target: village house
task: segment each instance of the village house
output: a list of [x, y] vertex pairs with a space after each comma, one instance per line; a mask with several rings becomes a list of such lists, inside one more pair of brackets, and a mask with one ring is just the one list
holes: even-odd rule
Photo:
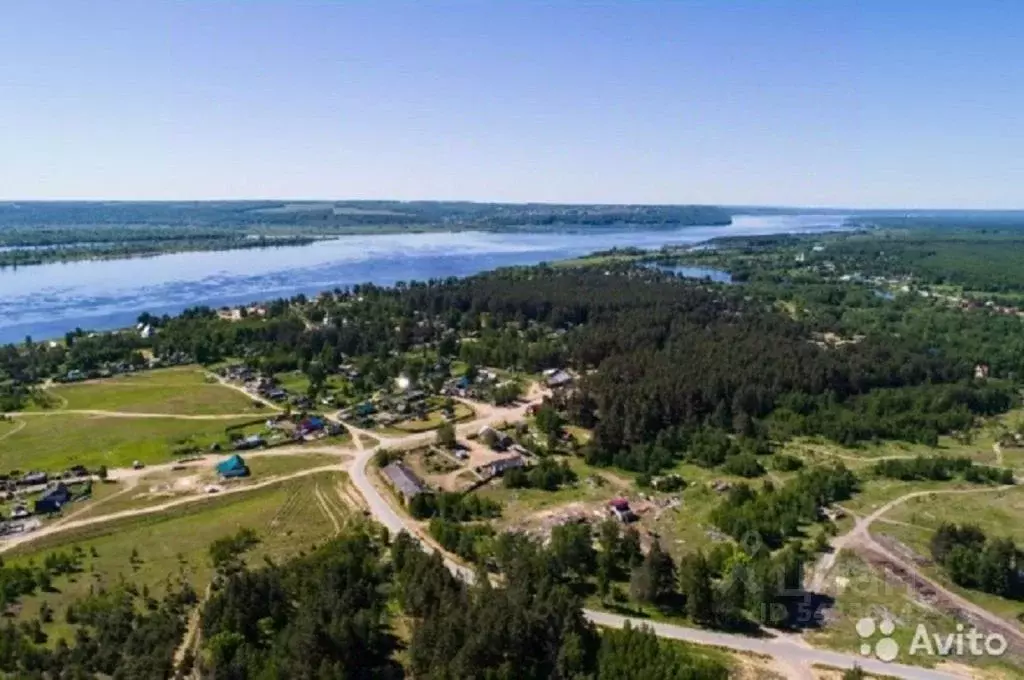
[[572, 376], [567, 372], [563, 370], [557, 370], [547, 377], [545, 382], [548, 387], [553, 389], [558, 388], [565, 387], [571, 384], [573, 380]]
[[325, 428], [325, 424], [322, 418], [316, 417], [310, 417], [301, 421], [298, 426], [296, 431], [298, 436], [302, 437], [311, 434], [323, 431]]
[[525, 467], [526, 463], [525, 459], [519, 455], [515, 455], [506, 458], [502, 458], [482, 466], [481, 470], [488, 476], [499, 476], [507, 470], [517, 468], [521, 468]]
[[519, 444], [512, 444], [508, 449], [513, 453], [523, 456], [528, 456], [533, 454], [527, 449], [523, 446]]
[[36, 471], [34, 472], [29, 472], [22, 476], [18, 483], [23, 486], [33, 486], [47, 483], [49, 478], [47, 474], [48, 473]]
[[236, 454], [216, 466], [217, 473], [223, 478], [236, 478], [248, 476], [250, 472], [243, 458]]
[[418, 476], [414, 473], [401, 462], [395, 462], [388, 465], [382, 469], [383, 474], [390, 482], [397, 492], [401, 494], [407, 503], [416, 496], [427, 491], [425, 484], [420, 480]]
[[35, 501], [34, 506], [34, 512], [37, 514], [49, 514], [57, 512], [71, 500], [71, 492], [65, 484], [59, 482], [46, 490], [40, 498]]

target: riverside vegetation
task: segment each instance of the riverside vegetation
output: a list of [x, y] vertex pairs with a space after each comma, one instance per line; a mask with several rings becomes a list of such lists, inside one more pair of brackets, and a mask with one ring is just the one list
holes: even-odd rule
[[[4, 406], [11, 410], [36, 405], [44, 382], [73, 370], [89, 373], [113, 362], [142, 365], [148, 357], [182, 357], [208, 365], [236, 360], [267, 374], [300, 371], [312, 399], [331, 388], [347, 407], [402, 379], [436, 392], [457, 366], [468, 376], [487, 366], [518, 376], [534, 376], [545, 369], [570, 369], [578, 378], [573, 390], [554, 392], [536, 416], [538, 454], [563, 457], [509, 476], [503, 489], [551, 492], [578, 481], [565, 458], [597, 471], [613, 469], [646, 486], [684, 468], [743, 478], [713, 503], [708, 519], [725, 538], [713, 547], [674, 556], [656, 540], [644, 555], [635, 532], [611, 523], [555, 526], [547, 548], [520, 533], [497, 533], [492, 524], [503, 508], [473, 495], [423, 495], [410, 509], [440, 544], [477, 567], [480, 585], [469, 587], [452, 580], [436, 558], [423, 556], [407, 538], [389, 545], [371, 529], [296, 562], [226, 573], [204, 611], [204, 651], [193, 661], [227, 678], [290, 671], [346, 678], [345, 654], [354, 649], [382, 678], [393, 672], [394, 645], [378, 624], [399, 611], [413, 623], [406, 662], [416, 675], [434, 676], [601, 677], [617, 664], [614, 649], [641, 649], [655, 659], [676, 657], [684, 677], [716, 677], [718, 667], [637, 632], [597, 634], [578, 615], [579, 600], [595, 597], [608, 606], [629, 608], [638, 602], [663, 616], [683, 616], [702, 625], [745, 630], [757, 625], [791, 628], [808, 625], [792, 595], [812, 554], [811, 535], [826, 539], [825, 509], [887, 478], [992, 485], [1014, 482], [1013, 470], [949, 455], [880, 462], [874, 467], [797, 459], [787, 446], [808, 439], [850, 449], [894, 441], [931, 450], [951, 440], [966, 442], [980, 429], [1019, 407], [1024, 364], [1020, 316], [986, 306], [954, 303], [909, 269], [878, 264], [882, 273], [866, 276], [862, 260], [883, 247], [857, 245], [863, 255], [841, 259], [844, 244], [887, 238], [883, 233], [725, 242], [713, 251], [604, 257], [595, 265], [516, 267], [467, 278], [360, 287], [266, 303], [264, 315], [229, 321], [202, 307], [174, 317], [141, 316], [154, 334], [71, 332], [61, 344], [25, 342], [0, 349]], [[686, 260], [727, 269], [740, 285], [687, 281], [641, 261]], [[568, 454], [557, 443], [565, 428], [588, 433]], [[339, 602], [323, 588], [363, 582]], [[915, 292], [889, 299], [874, 292], [904, 285]], [[527, 633], [508, 650], [509, 619]], [[978, 283], [952, 274], [943, 286]], [[502, 587], [491, 585], [487, 573], [505, 575]], [[935, 248], [963, 248], [938, 240]], [[316, 584], [300, 574], [320, 574]]]

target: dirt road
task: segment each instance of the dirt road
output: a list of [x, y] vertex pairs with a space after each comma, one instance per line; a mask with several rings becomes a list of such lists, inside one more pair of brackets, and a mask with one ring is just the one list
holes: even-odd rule
[[207, 375], [215, 379], [220, 385], [236, 391], [244, 395], [248, 398], [252, 400], [263, 404], [276, 412], [282, 411], [281, 407], [274, 402], [258, 394], [252, 394], [241, 386], [215, 373], [208, 372]]
[[875, 539], [870, 532], [870, 526], [896, 507], [914, 498], [936, 495], [956, 495], [999, 492], [1018, 488], [1014, 486], [1001, 486], [970, 489], [931, 490], [908, 493], [887, 503], [868, 515], [857, 519], [854, 526], [848, 533], [833, 539], [831, 552], [824, 555], [815, 566], [807, 582], [807, 589], [812, 592], [821, 592], [827, 586], [827, 578], [840, 552], [844, 549], [870, 554], [875, 562], [880, 557], [899, 568], [917, 583], [927, 586], [940, 598], [974, 618], [987, 624], [1012, 640], [1016, 640], [1018, 646], [1024, 645], [1024, 632], [1014, 623], [996, 615], [953, 592], [921, 572], [917, 565], [894, 553]]
[[[596, 624], [611, 627], [621, 627], [628, 621], [635, 626], [650, 626], [657, 636], [746, 652], [752, 652], [771, 656], [787, 678], [812, 678], [810, 667], [819, 664], [847, 669], [859, 665], [870, 673], [913, 680], [947, 680], [959, 677], [945, 672], [878, 661], [873, 659], [812, 648], [790, 637], [782, 636], [766, 639], [702, 630], [626, 617], [594, 610], [584, 610], [585, 616]], [[410, 519], [391, 505], [370, 480], [368, 470], [374, 453], [381, 448], [403, 449], [425, 443], [423, 434], [399, 438], [382, 438], [381, 446], [361, 449], [350, 469], [350, 476], [356, 489], [363, 495], [374, 518], [393, 533], [404, 531], [419, 539], [425, 550], [432, 552], [434, 546], [422, 540]], [[506, 420], [513, 422], [524, 415], [528, 404], [523, 404], [511, 409], [481, 409], [482, 417], [459, 426], [459, 432], [477, 431], [484, 425]], [[445, 554], [444, 561], [451, 572], [469, 583], [475, 579], [474, 572]], [[348, 426], [357, 441], [361, 429]], [[427, 432], [426, 441], [433, 435]]]
[[[810, 678], [810, 666], [817, 664], [849, 669], [857, 665], [872, 673], [911, 680], [944, 680], [959, 677], [945, 672], [882, 662], [867, 658], [812, 648], [789, 636], [755, 638], [629, 618], [595, 610], [584, 610], [584, 614], [597, 625], [621, 628], [628, 620], [634, 626], [649, 625], [658, 636], [771, 656], [787, 677]], [[280, 476], [247, 486], [225, 489], [219, 495], [247, 492], [281, 482], [327, 471], [348, 471], [355, 487], [362, 496], [375, 519], [394, 533], [405, 531], [416, 537], [417, 532], [410, 519], [395, 510], [369, 479], [368, 468], [374, 454], [382, 448], [403, 450], [420, 446], [433, 440], [434, 432], [417, 433], [401, 437], [391, 437], [345, 424], [352, 436], [357, 455], [350, 465], [340, 460], [337, 465], [322, 466]], [[156, 513], [205, 499], [209, 495], [196, 495], [156, 505], [51, 525], [30, 534], [13, 538], [0, 545], [0, 554], [35, 539], [65, 531], [124, 518]], [[478, 417], [455, 427], [461, 437], [478, 431], [482, 426], [521, 420], [530, 404], [538, 402], [542, 393], [534, 390], [532, 401], [507, 408], [471, 403]], [[874, 542], [867, 529], [875, 519], [911, 497], [936, 492], [922, 492], [897, 499], [857, 523], [851, 532], [837, 540], [838, 550], [857, 541]], [[222, 419], [236, 416], [176, 416], [172, 414], [129, 414], [96, 411], [88, 413], [110, 414], [114, 417], [176, 417], [188, 419]], [[467, 582], [473, 582], [474, 572], [445, 554], [445, 564], [455, 574]], [[170, 463], [140, 471], [117, 470], [111, 471], [121, 479], [175, 465]], [[340, 447], [296, 447], [298, 451], [307, 452], [322, 450], [342, 454]], [[374, 438], [381, 444], [367, 448], [359, 438], [360, 433]], [[283, 449], [278, 452], [252, 452], [247, 455], [288, 455]], [[835, 560], [834, 555], [823, 573], [827, 574]], [[430, 543], [423, 543], [426, 550], [434, 550]]]
[[274, 477], [252, 484], [224, 489], [216, 494], [198, 494], [181, 498], [155, 505], [131, 509], [93, 517], [56, 524], [52, 524], [30, 533], [7, 538], [0, 545], [0, 553], [5, 553], [22, 544], [29, 543], [44, 537], [82, 527], [114, 521], [120, 519], [146, 515], [160, 512], [177, 507], [213, 498], [256, 490], [271, 485], [323, 472], [334, 471], [345, 471], [347, 466], [343, 461], [335, 465], [321, 466]]

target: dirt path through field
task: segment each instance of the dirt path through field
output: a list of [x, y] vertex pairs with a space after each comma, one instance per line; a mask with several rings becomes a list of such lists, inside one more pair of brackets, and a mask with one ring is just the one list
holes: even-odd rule
[[15, 434], [25, 427], [28, 421], [22, 420], [15, 420], [16, 424], [14, 428], [0, 436], [0, 442], [7, 438]]
[[236, 391], [244, 395], [252, 400], [263, 404], [274, 411], [278, 412], [282, 411], [281, 407], [272, 401], [258, 394], [252, 394], [243, 387], [230, 381], [223, 377], [208, 371], [207, 375], [214, 378], [220, 385]]
[[340, 534], [341, 526], [333, 510], [326, 499], [318, 482], [314, 488], [314, 494], [318, 505], [321, 511], [331, 523], [334, 529], [334, 535]]
[[892, 500], [865, 517], [857, 518], [854, 526], [849, 532], [832, 540], [832, 551], [823, 555], [806, 581], [809, 592], [822, 592], [827, 582], [827, 578], [840, 552], [845, 548], [863, 554], [874, 566], [884, 566], [918, 591], [927, 589], [930, 595], [945, 602], [948, 609], [954, 609], [988, 625], [1007, 636], [1016, 647], [1024, 649], [1024, 632], [1017, 625], [973, 603], [922, 573], [917, 565], [894, 553], [875, 539], [869, 531], [871, 525], [893, 509], [911, 499], [935, 495], [956, 495], [1000, 492], [1018, 488], [1012, 485], [967, 489], [931, 490], [909, 493]]
[[52, 524], [30, 533], [9, 538], [0, 545], [0, 553], [7, 552], [20, 545], [31, 542], [43, 537], [69, 530], [121, 519], [157, 513], [180, 506], [216, 497], [251, 491], [279, 483], [322, 472], [345, 471], [347, 466], [340, 461], [338, 464], [311, 468], [284, 475], [280, 475], [253, 484], [225, 489], [215, 495], [207, 494], [198, 494], [155, 505], [131, 509], [84, 519], [66, 522], [60, 525]]

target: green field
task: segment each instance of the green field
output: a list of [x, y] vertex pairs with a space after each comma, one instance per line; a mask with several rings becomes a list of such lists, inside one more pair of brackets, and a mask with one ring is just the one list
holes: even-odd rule
[[869, 465], [883, 458], [911, 458], [917, 456], [927, 457], [940, 455], [950, 457], [967, 457], [979, 464], [992, 465], [997, 464], [997, 457], [992, 447], [994, 440], [991, 429], [986, 428], [980, 431], [977, 437], [969, 444], [959, 442], [950, 437], [940, 437], [938, 446], [934, 447], [897, 441], [887, 441], [876, 443], [870, 443], [854, 447], [846, 447], [823, 439], [811, 438], [796, 438], [782, 446], [782, 452], [804, 458], [806, 463], [827, 462], [842, 462], [852, 469], [859, 466]]
[[148, 464], [169, 461], [178, 447], [195, 445], [204, 450], [213, 442], [227, 443], [225, 427], [250, 421], [253, 417], [210, 421], [161, 418], [127, 418], [56, 413], [42, 416], [24, 416], [25, 426], [0, 441], [0, 471], [37, 469], [49, 471], [63, 470], [73, 465], [120, 467], [130, 466], [135, 459]]
[[[161, 513], [104, 523], [47, 536], [3, 556], [11, 564], [40, 561], [47, 552], [81, 547], [84, 551], [83, 572], [67, 577], [58, 577], [54, 583], [56, 592], [41, 593], [22, 599], [22, 611], [34, 618], [44, 600], [56, 611], [53, 623], [46, 628], [53, 642], [59, 636], [69, 637], [74, 631], [63, 621], [67, 604], [87, 594], [92, 587], [116, 585], [121, 579], [149, 589], [159, 598], [169, 580], [181, 574], [201, 593], [213, 573], [207, 551], [211, 542], [246, 527], [254, 529], [262, 541], [247, 556], [249, 563], [261, 563], [264, 557], [281, 560], [307, 550], [332, 534], [335, 525], [319, 508], [314, 498], [316, 488], [328, 496], [338, 522], [344, 520], [345, 504], [334, 489], [346, 479], [344, 473], [321, 473], [248, 492], [209, 498]], [[134, 548], [139, 559], [132, 565], [131, 556]]]
[[[608, 472], [589, 466], [579, 458], [567, 456], [566, 460], [578, 477], [578, 481], [573, 485], [564, 486], [554, 492], [540, 489], [510, 489], [505, 487], [500, 478], [496, 479], [481, 487], [473, 493], [495, 500], [502, 504], [502, 517], [497, 523], [504, 527], [512, 526], [539, 512], [554, 510], [572, 503], [580, 503], [597, 506], [619, 495], [629, 495], [633, 488], [629, 479], [624, 477], [617, 485], [604, 477]], [[600, 480], [589, 479], [600, 475]]]
[[640, 256], [622, 254], [620, 255], [603, 255], [577, 258], [555, 261], [551, 265], [558, 268], [570, 268], [627, 263], [639, 259]]
[[210, 415], [256, 413], [263, 410], [242, 393], [214, 382], [200, 369], [194, 367], [178, 367], [143, 372], [82, 383], [53, 386], [48, 391], [55, 399], [55, 407], [74, 410], [99, 410], [141, 413], [158, 413], [180, 415]]
[[288, 474], [306, 469], [340, 464], [346, 459], [341, 456], [326, 454], [290, 454], [258, 456], [246, 458], [246, 462], [251, 471], [253, 478]]
[[[910, 499], [885, 515], [885, 519], [907, 523], [934, 531], [943, 522], [969, 523], [977, 525], [989, 535], [997, 537], [1009, 537], [1020, 543], [1024, 543], [1024, 487], [1016, 487], [1009, 489], [994, 491], [980, 491], [976, 493], [951, 495], [937, 494]], [[873, 531], [884, 528], [884, 524], [873, 526]]]
[[[180, 499], [199, 492], [208, 484], [219, 484], [220, 480], [215, 470], [215, 464], [211, 462], [199, 465], [190, 465], [184, 469], [155, 471], [138, 479], [134, 486], [127, 486], [123, 483], [96, 483], [93, 487], [93, 499], [68, 506], [65, 517], [72, 515], [75, 520], [108, 515], [123, 511], [149, 507]], [[278, 455], [245, 457], [251, 472], [249, 477], [232, 481], [231, 486], [257, 483], [276, 476], [281, 476], [308, 469], [340, 464], [345, 458], [324, 454], [284, 454]]]
[[827, 623], [819, 630], [809, 632], [807, 640], [815, 645], [859, 654], [862, 641], [855, 629], [858, 620], [865, 617], [879, 619], [890, 618], [897, 624], [893, 637], [900, 644], [900, 654], [897, 658], [898, 662], [916, 665], [934, 665], [935, 660], [922, 656], [912, 656], [907, 653], [917, 624], [925, 624], [932, 631], [955, 632], [957, 620], [919, 602], [904, 586], [888, 582], [857, 556], [845, 551], [839, 555], [833, 572], [840, 580], [833, 593], [835, 600], [834, 606], [829, 610]]
[[[309, 389], [310, 385], [310, 381], [306, 374], [300, 371], [290, 371], [276, 374], [274, 377], [280, 387], [294, 394], [305, 395]], [[347, 386], [347, 382], [341, 375], [328, 375], [324, 383], [324, 388], [328, 391], [333, 391], [342, 389]]]
[[[939, 494], [912, 499], [894, 509], [884, 517], [887, 521], [879, 521], [872, 526], [871, 531], [877, 537], [894, 539], [919, 556], [930, 559], [930, 539], [941, 523], [969, 523], [977, 525], [991, 538], [1010, 538], [1019, 545], [1024, 541], [1024, 489], [1018, 488], [1006, 490], [957, 495], [953, 496]], [[941, 567], [928, 563], [921, 570], [948, 588], [990, 611], [1010, 619], [1024, 613], [1024, 604], [979, 591], [960, 588], [950, 581]]]
[[2, 442], [12, 436], [15, 430], [21, 429], [24, 425], [22, 421], [5, 418], [0, 420], [0, 450], [2, 450]]

